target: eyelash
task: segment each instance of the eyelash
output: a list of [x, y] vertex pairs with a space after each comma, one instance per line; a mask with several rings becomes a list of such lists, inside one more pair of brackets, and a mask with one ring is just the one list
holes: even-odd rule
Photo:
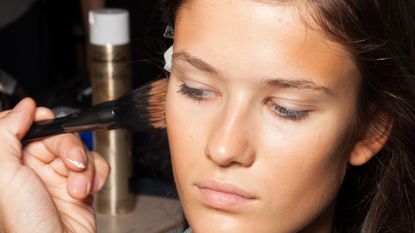
[[282, 118], [294, 121], [299, 121], [304, 119], [309, 116], [309, 111], [300, 111], [287, 108], [277, 104], [274, 102], [270, 100], [269, 99], [268, 104], [269, 106], [275, 115]]
[[[286, 119], [294, 121], [298, 121], [304, 119], [308, 116], [309, 111], [299, 111], [287, 108], [277, 104], [274, 102], [268, 99], [267, 104], [275, 115], [284, 119]], [[203, 89], [194, 88], [190, 87], [183, 83], [183, 84], [180, 85], [180, 90], [179, 88], [178, 93], [180, 93], [191, 98], [192, 99], [198, 101], [204, 101], [211, 97], [215, 95], [216, 94], [212, 91], [207, 90]]]
[[199, 89], [190, 87], [185, 84], [181, 84], [183, 85], [180, 85], [180, 90], [179, 88], [178, 92], [184, 95], [188, 96], [193, 99], [199, 101], [203, 101], [213, 96], [215, 93], [211, 91], [203, 89]]

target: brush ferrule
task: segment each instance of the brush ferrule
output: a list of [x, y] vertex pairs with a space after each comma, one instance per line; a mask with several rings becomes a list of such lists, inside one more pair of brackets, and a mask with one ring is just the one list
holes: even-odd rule
[[92, 107], [83, 111], [76, 113], [63, 117], [34, 123], [22, 141], [27, 142], [58, 134], [65, 133], [82, 132], [86, 131], [99, 130], [113, 129], [119, 127], [116, 121], [114, 113], [114, 102], [105, 102], [98, 105]]

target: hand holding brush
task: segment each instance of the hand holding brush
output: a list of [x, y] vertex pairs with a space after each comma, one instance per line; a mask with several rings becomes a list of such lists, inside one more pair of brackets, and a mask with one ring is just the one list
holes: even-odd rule
[[167, 86], [167, 79], [161, 79], [147, 84], [129, 92], [115, 100], [101, 103], [83, 111], [59, 118], [34, 123], [21, 142], [26, 143], [50, 136], [65, 133], [70, 133], [101, 130], [106, 130], [122, 128], [139, 131], [152, 132], [165, 128], [165, 120], [164, 116], [165, 110], [165, 101]]

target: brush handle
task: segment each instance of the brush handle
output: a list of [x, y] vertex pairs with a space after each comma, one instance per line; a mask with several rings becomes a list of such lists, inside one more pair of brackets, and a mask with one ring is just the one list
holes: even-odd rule
[[119, 127], [116, 118], [114, 110], [115, 106], [115, 102], [111, 101], [112, 102], [105, 102], [82, 111], [78, 113], [71, 114], [67, 116], [33, 123], [29, 131], [22, 140], [23, 144], [50, 136], [65, 133], [69, 133], [82, 132], [96, 130], [114, 129]]

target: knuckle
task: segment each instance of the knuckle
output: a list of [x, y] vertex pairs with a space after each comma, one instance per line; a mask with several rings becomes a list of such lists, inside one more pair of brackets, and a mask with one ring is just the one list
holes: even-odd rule
[[73, 134], [65, 134], [57, 136], [59, 137], [56, 141], [57, 145], [55, 145], [59, 148], [66, 148], [81, 147], [82, 149], [82, 144], [79, 139], [78, 137], [77, 137]]

